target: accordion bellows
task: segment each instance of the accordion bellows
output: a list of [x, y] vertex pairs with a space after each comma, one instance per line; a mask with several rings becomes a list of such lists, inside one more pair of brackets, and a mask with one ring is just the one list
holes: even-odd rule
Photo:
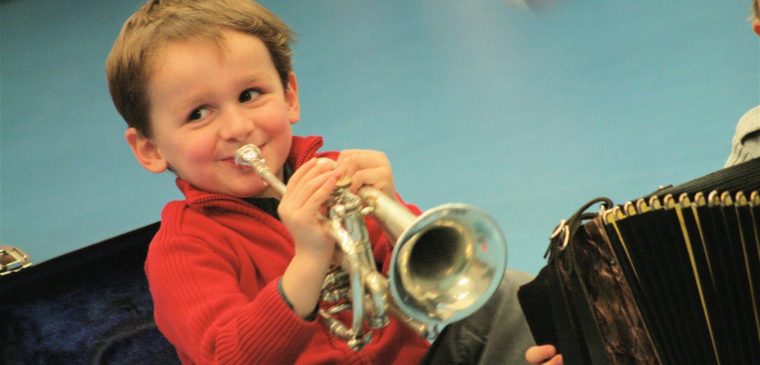
[[[520, 300], [537, 343], [556, 343], [567, 364], [760, 364], [760, 203], [760, 160], [753, 160], [621, 205], [614, 205], [607, 199], [593, 200], [560, 225], [551, 243], [548, 263], [535, 280], [520, 289]], [[602, 204], [599, 212], [591, 213], [585, 211], [598, 202]]]

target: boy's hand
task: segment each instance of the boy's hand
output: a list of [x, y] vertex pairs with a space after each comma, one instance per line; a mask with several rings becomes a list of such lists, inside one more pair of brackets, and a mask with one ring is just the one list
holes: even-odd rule
[[295, 242], [296, 255], [300, 253], [324, 257], [332, 257], [334, 248], [333, 240], [325, 228], [324, 222], [320, 219], [324, 214], [323, 206], [335, 188], [339, 173], [335, 169], [336, 163], [328, 159], [312, 159], [306, 163], [293, 174], [288, 183], [285, 194], [282, 198], [278, 208], [278, 213], [283, 223], [288, 229]]
[[552, 345], [541, 345], [539, 346], [533, 346], [528, 349], [525, 356], [526, 360], [530, 363], [534, 365], [562, 365], [563, 363], [562, 355], [556, 353], [556, 348]]
[[339, 175], [335, 168], [336, 162], [326, 159], [312, 159], [300, 167], [290, 179], [278, 208], [278, 214], [294, 240], [295, 254], [282, 277], [282, 289], [297, 315], [303, 318], [309, 317], [316, 307], [323, 280], [333, 258], [335, 247], [335, 243], [321, 218], [324, 213], [323, 205], [330, 196], [335, 187]]
[[390, 163], [385, 154], [381, 152], [368, 150], [346, 150], [341, 152], [337, 161], [338, 169], [343, 176], [347, 176], [351, 178], [350, 192], [357, 193], [362, 186], [371, 186], [382, 191], [395, 200], [395, 192], [396, 194]]

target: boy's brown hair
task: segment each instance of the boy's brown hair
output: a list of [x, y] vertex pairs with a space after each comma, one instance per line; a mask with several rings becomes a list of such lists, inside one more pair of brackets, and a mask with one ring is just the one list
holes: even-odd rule
[[289, 75], [292, 70], [291, 51], [290, 44], [293, 39], [293, 34], [287, 25], [276, 16], [260, 5], [250, 0], [149, 0], [136, 11], [124, 24], [106, 61], [106, 69], [109, 88], [115, 107], [129, 125], [146, 137], [151, 137], [147, 88], [153, 59], [168, 42], [198, 38], [212, 42], [221, 48], [222, 31], [234, 30], [255, 36], [262, 40], [268, 50], [284, 88], [287, 88]]

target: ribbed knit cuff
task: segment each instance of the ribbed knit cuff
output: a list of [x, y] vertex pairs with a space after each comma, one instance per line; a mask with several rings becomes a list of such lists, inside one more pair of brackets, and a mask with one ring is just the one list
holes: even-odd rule
[[[279, 293], [283, 300], [290, 309], [294, 311], [294, 307], [284, 291], [282, 284], [282, 278], [279, 278], [277, 284], [277, 289]], [[319, 308], [318, 303], [314, 309], [309, 315], [303, 319], [307, 321], [312, 321], [316, 319], [318, 312]]]
[[294, 310], [294, 307], [288, 298], [284, 291], [282, 283], [282, 278], [279, 278], [277, 282], [277, 289], [280, 295], [284, 301], [291, 310]]

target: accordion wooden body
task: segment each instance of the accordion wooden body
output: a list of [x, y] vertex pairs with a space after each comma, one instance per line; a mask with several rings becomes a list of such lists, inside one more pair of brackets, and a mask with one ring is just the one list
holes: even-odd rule
[[548, 251], [548, 263], [534, 280], [519, 289], [519, 299], [536, 342], [555, 344], [563, 355], [566, 364], [760, 364], [760, 177], [760, 160], [753, 160], [705, 176], [678, 186], [661, 189], [648, 196], [618, 206], [605, 198], [592, 200], [558, 226], [552, 237]]

